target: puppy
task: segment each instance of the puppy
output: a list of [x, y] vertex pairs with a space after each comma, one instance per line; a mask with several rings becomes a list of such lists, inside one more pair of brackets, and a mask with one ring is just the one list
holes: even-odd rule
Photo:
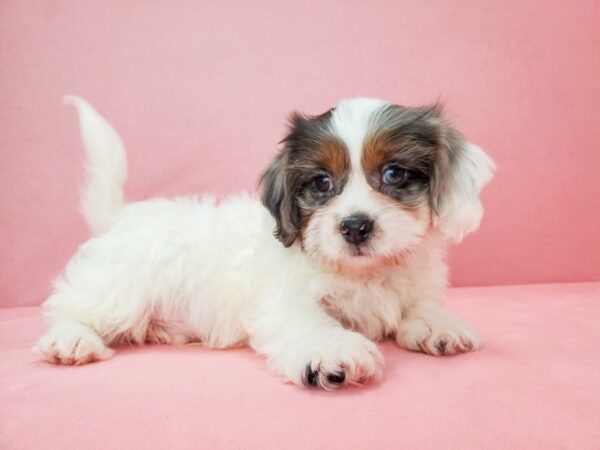
[[266, 358], [272, 371], [295, 384], [329, 389], [381, 379], [384, 359], [374, 342], [391, 336], [403, 348], [441, 356], [479, 349], [480, 337], [470, 326], [442, 306], [448, 276], [443, 253], [448, 242], [457, 242], [479, 226], [483, 211], [478, 194], [492, 177], [494, 162], [479, 148], [469, 143], [443, 118], [441, 107], [403, 107], [379, 100], [362, 98], [346, 100], [320, 116], [292, 115], [282, 148], [260, 179], [260, 196], [238, 195], [219, 203], [212, 197], [160, 199], [124, 204], [122, 188], [126, 175], [126, 158], [120, 137], [88, 103], [74, 96], [65, 99], [77, 109], [88, 162], [88, 181], [82, 193], [82, 212], [94, 236], [78, 248], [43, 307], [52, 325], [35, 347], [40, 356], [56, 364], [82, 364], [111, 357], [118, 343], [151, 343], [182, 344], [195, 341], [216, 349], [249, 345]]

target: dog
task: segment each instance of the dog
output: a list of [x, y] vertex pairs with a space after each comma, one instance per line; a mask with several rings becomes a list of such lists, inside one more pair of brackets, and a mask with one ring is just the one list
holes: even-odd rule
[[483, 212], [478, 194], [494, 173], [494, 162], [478, 147], [467, 142], [445, 118], [441, 106], [407, 107], [369, 98], [346, 99], [328, 111], [315, 117], [293, 112], [280, 150], [260, 179], [258, 195], [242, 194], [218, 202], [212, 197], [161, 198], [126, 204], [122, 196], [126, 173], [126, 157], [120, 136], [87, 101], [70, 95], [64, 100], [76, 108], [87, 159], [88, 178], [81, 195], [81, 210], [94, 236], [79, 247], [42, 307], [51, 325], [34, 350], [49, 363], [77, 365], [110, 358], [120, 343], [184, 344], [197, 341], [209, 348], [221, 349], [248, 345], [265, 357], [271, 370], [289, 382], [328, 390], [381, 380], [385, 362], [375, 342], [389, 337], [406, 349], [438, 356], [479, 350], [482, 338], [467, 323], [442, 306], [448, 276], [444, 256], [447, 243], [456, 243], [479, 226]]

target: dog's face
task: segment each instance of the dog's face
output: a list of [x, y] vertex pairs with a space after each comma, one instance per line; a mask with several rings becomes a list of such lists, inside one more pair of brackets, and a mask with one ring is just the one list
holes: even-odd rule
[[299, 240], [306, 254], [343, 269], [363, 270], [397, 262], [429, 233], [437, 233], [449, 240], [458, 241], [467, 233], [477, 228], [483, 212], [478, 197], [480, 189], [492, 176], [493, 163], [479, 148], [464, 142], [460, 134], [443, 120], [439, 106], [415, 108], [403, 107], [372, 99], [353, 99], [342, 102], [335, 108], [314, 118], [293, 113], [288, 134], [283, 141], [284, 147], [261, 178], [261, 199], [277, 222], [275, 236], [287, 247]]

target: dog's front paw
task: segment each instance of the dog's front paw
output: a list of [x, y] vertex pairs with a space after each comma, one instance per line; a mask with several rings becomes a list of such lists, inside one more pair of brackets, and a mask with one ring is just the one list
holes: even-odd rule
[[37, 354], [51, 363], [69, 365], [78, 365], [106, 359], [110, 358], [115, 352], [107, 347], [99, 336], [86, 326], [79, 324], [61, 324], [53, 327], [41, 338], [33, 349]]
[[461, 319], [446, 311], [435, 311], [402, 320], [399, 326], [396, 339], [399, 345], [410, 350], [422, 352], [437, 356], [454, 354], [478, 350], [481, 346], [481, 339], [477, 332]]
[[326, 390], [332, 390], [347, 384], [361, 384], [371, 381], [378, 381], [382, 378], [384, 361], [382, 354], [374, 343], [358, 333], [343, 330], [324, 343], [321, 348], [306, 365], [301, 376], [301, 381], [305, 386], [322, 388]]

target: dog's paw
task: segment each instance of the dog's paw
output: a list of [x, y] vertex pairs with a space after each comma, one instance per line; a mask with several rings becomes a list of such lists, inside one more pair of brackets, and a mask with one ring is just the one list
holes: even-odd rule
[[107, 359], [114, 355], [114, 351], [107, 347], [99, 336], [87, 327], [80, 324], [63, 324], [53, 326], [38, 342], [33, 349], [38, 355], [51, 363], [69, 365], [78, 365], [88, 363], [95, 361]]
[[361, 384], [371, 381], [378, 381], [382, 378], [384, 362], [383, 356], [375, 344], [360, 334], [345, 330], [323, 344], [320, 350], [304, 368], [301, 377], [302, 384], [309, 387], [318, 387], [328, 390], [336, 389], [346, 384]]
[[461, 319], [446, 311], [435, 311], [402, 320], [399, 326], [396, 338], [399, 345], [410, 350], [422, 352], [437, 356], [454, 354], [478, 350], [481, 346], [481, 339], [478, 333]]

